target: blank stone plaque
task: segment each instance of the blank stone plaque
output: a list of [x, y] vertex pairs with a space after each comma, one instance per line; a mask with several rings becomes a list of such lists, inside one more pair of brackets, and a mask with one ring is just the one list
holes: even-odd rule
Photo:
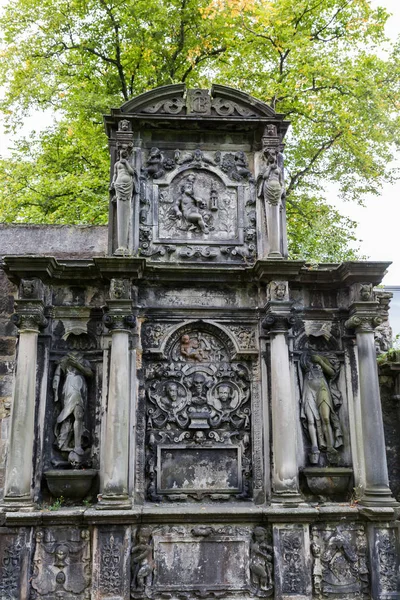
[[175, 446], [158, 446], [158, 491], [165, 494], [181, 492], [209, 491], [227, 493], [239, 493], [242, 487], [240, 448], [236, 446], [226, 447], [213, 447], [191, 448]]
[[225, 589], [236, 590], [243, 589], [244, 585], [248, 584], [248, 563], [249, 549], [247, 540], [219, 536], [211, 539], [193, 540], [181, 537], [172, 536], [168, 539], [154, 536], [154, 552], [156, 564], [155, 579], [156, 587], [163, 590], [198, 589], [205, 587], [209, 589]]

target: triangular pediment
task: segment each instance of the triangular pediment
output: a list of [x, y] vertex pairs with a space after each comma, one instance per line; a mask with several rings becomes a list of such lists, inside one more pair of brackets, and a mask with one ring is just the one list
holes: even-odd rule
[[160, 87], [144, 93], [126, 102], [120, 109], [120, 113], [140, 115], [191, 117], [219, 117], [240, 119], [273, 118], [277, 116], [274, 110], [265, 103], [243, 92], [227, 86], [213, 85], [211, 89], [186, 89], [183, 83]]

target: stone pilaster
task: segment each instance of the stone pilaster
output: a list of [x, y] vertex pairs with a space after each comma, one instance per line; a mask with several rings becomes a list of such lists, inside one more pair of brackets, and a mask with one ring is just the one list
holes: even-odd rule
[[129, 469], [129, 447], [131, 379], [130, 332], [136, 321], [132, 313], [132, 302], [130, 298], [129, 282], [125, 280], [112, 280], [110, 292], [111, 299], [107, 303], [107, 311], [103, 318], [104, 323], [111, 333], [111, 349], [109, 369], [108, 400], [107, 404], [105, 438], [101, 441], [105, 450], [101, 467], [101, 474], [102, 486], [101, 493], [102, 497], [98, 509], [121, 508], [130, 508], [131, 504], [129, 497], [128, 479]]
[[6, 472], [4, 502], [8, 510], [33, 509], [32, 491], [33, 459], [33, 454], [35, 431], [34, 419], [35, 415], [36, 380], [37, 362], [37, 342], [40, 328], [46, 325], [47, 321], [44, 315], [44, 304], [42, 299], [37, 297], [41, 292], [40, 282], [29, 280], [21, 282], [20, 295], [22, 299], [16, 302], [16, 312], [12, 318], [19, 331], [18, 351], [15, 376]]
[[346, 327], [355, 331], [359, 366], [359, 379], [361, 410], [361, 426], [365, 471], [365, 487], [361, 504], [369, 506], [392, 506], [397, 504], [392, 496], [389, 486], [387, 463], [379, 384], [374, 337], [374, 329], [383, 321], [376, 313], [378, 303], [368, 299], [364, 301], [355, 301], [350, 308], [350, 317], [346, 323]]
[[[301, 501], [299, 490], [296, 435], [296, 409], [289, 360], [289, 351], [287, 337], [288, 330], [292, 325], [292, 318], [290, 313], [291, 303], [284, 300], [270, 300], [267, 305], [267, 315], [262, 324], [265, 329], [269, 330], [271, 363], [271, 396], [273, 463], [272, 499], [277, 502], [292, 503], [297, 503]], [[278, 286], [274, 283], [274, 293], [277, 298]]]

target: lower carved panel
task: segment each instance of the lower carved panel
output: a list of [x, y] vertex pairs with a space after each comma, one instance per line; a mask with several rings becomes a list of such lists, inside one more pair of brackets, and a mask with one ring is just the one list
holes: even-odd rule
[[90, 533], [88, 529], [80, 529], [73, 527], [54, 527], [43, 529], [38, 529], [35, 534], [36, 544], [33, 562], [33, 575], [31, 581], [31, 600], [53, 600], [57, 599], [68, 600], [89, 600], [91, 595], [90, 589], [91, 577], [91, 556]]
[[191, 526], [142, 527], [135, 532], [132, 544], [132, 571], [131, 598], [176, 598], [249, 597], [265, 597], [273, 594], [273, 551], [267, 530], [262, 527], [246, 527], [203, 525]]
[[372, 567], [371, 578], [373, 597], [379, 600], [383, 600], [398, 599], [400, 594], [400, 584], [398, 572], [399, 566], [398, 543], [398, 528], [393, 526], [383, 527], [369, 525], [369, 536], [370, 558]]
[[30, 530], [24, 528], [18, 529], [0, 528], [0, 596], [1, 600], [19, 600], [23, 593], [27, 598], [27, 591], [28, 579], [27, 572], [30, 544]]

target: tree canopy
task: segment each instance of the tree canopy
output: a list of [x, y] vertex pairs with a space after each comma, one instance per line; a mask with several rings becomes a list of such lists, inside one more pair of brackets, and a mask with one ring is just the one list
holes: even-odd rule
[[399, 138], [399, 58], [400, 44], [390, 46], [385, 42], [384, 27], [388, 14], [383, 8], [372, 8], [370, 0], [14, 0], [4, 9], [1, 21], [3, 51], [0, 66], [0, 83], [5, 91], [1, 105], [8, 127], [17, 133], [24, 116], [35, 110], [54, 109], [57, 118], [46, 130], [16, 142], [12, 157], [1, 159], [0, 209], [2, 220], [59, 223], [105, 223], [107, 218], [109, 163], [101, 115], [132, 97], [159, 85], [184, 82], [190, 87], [208, 87], [213, 82], [237, 87], [266, 102], [293, 123], [286, 142], [286, 180], [291, 257], [315, 260], [341, 260], [356, 257], [347, 242], [354, 237], [354, 224], [327, 204], [323, 186], [333, 182], [345, 199], [360, 202], [366, 193], [378, 193], [383, 182], [395, 177], [389, 166]]

